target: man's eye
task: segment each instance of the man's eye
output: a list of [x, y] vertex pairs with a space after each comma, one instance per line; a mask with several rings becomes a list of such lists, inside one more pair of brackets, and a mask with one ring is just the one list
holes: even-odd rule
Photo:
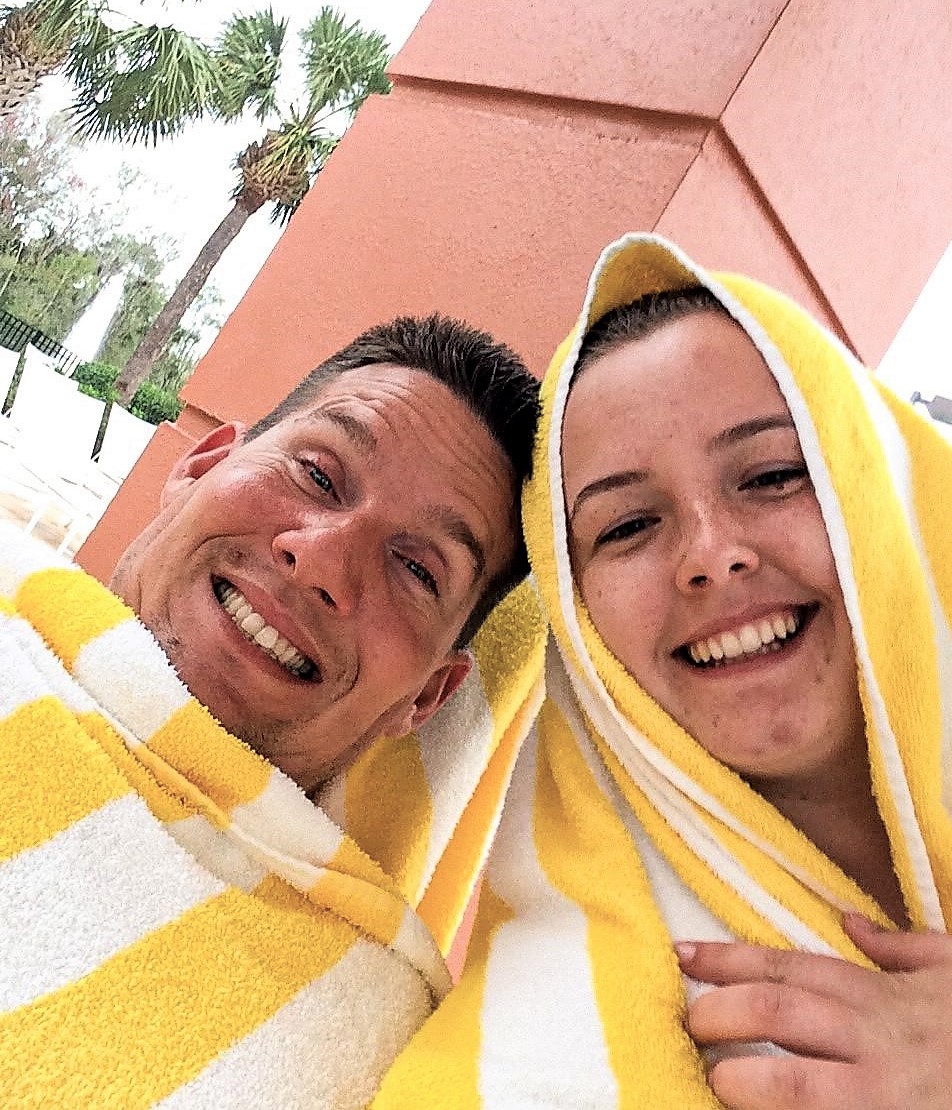
[[423, 564], [411, 558], [404, 556], [398, 556], [411, 575], [417, 579], [426, 589], [436, 597], [439, 597], [439, 591], [435, 578]]
[[596, 548], [612, 543], [627, 540], [645, 531], [653, 523], [657, 523], [656, 518], [640, 516], [625, 521], [610, 528], [600, 535], [595, 542]]
[[321, 467], [314, 463], [306, 460], [303, 465], [306, 473], [310, 480], [322, 490], [330, 494], [336, 498], [336, 492], [332, 481], [325, 471]]
[[785, 487], [792, 486], [800, 482], [807, 477], [807, 471], [805, 466], [772, 469], [759, 474], [741, 485], [741, 489], [766, 489], [778, 492], [785, 492]]

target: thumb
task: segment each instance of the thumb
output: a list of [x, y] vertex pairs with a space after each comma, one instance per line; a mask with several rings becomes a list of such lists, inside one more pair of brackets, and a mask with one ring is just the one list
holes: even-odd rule
[[946, 934], [934, 932], [887, 931], [864, 915], [857, 913], [847, 913], [844, 918], [844, 929], [853, 942], [884, 971], [898, 972], [919, 970], [945, 963], [952, 963], [952, 938]]

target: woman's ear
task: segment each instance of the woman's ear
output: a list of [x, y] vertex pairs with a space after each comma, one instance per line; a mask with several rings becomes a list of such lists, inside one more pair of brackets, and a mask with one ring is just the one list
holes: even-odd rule
[[228, 422], [208, 433], [177, 461], [163, 487], [160, 497], [160, 503], [163, 508], [173, 501], [203, 475], [229, 455], [243, 441], [246, 425], [236, 422]]

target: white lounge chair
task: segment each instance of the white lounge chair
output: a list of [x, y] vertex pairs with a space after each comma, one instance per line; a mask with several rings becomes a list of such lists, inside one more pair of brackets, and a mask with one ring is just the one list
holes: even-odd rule
[[103, 498], [90, 491], [86, 484], [93, 449], [104, 411], [104, 402], [80, 393], [75, 382], [34, 361], [25, 366], [11, 414], [17, 434], [4, 476], [8, 487], [22, 491], [34, 510], [26, 529], [31, 532], [52, 508], [66, 518], [67, 536], [75, 536], [81, 527], [91, 527], [104, 508]]

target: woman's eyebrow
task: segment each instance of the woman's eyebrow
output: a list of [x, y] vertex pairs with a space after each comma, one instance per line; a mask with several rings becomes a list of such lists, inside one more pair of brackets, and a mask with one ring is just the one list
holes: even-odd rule
[[787, 412], [755, 418], [730, 427], [718, 433], [711, 438], [708, 444], [708, 450], [714, 450], [729, 445], [769, 430], [780, 429], [796, 429], [791, 417]]
[[649, 472], [640, 470], [629, 470], [614, 473], [598, 479], [583, 487], [575, 497], [569, 516], [570, 522], [574, 519], [580, 509], [585, 502], [596, 495], [629, 485], [641, 483], [647, 479]]

